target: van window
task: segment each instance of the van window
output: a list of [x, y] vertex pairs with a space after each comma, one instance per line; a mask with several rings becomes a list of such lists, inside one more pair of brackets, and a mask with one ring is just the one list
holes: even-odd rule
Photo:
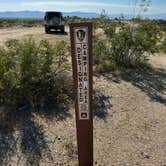
[[50, 20], [51, 19], [54, 17], [60, 18], [62, 16], [61, 13], [49, 12], [50, 13], [46, 13], [46, 19]]

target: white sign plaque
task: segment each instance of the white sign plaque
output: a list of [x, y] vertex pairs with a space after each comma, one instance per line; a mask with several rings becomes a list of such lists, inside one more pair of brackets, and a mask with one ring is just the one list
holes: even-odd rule
[[89, 64], [88, 59], [89, 61], [88, 48], [88, 29], [85, 27], [78, 27], [74, 29], [75, 45], [75, 49], [77, 65], [78, 87], [77, 85], [78, 101], [78, 112], [79, 118], [80, 120], [84, 120], [89, 119], [89, 80]]

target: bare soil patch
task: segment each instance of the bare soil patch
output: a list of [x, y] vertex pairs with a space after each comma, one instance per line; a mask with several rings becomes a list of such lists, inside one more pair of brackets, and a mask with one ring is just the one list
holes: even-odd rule
[[30, 28], [14, 28], [0, 29], [0, 45], [3, 45], [5, 41], [12, 39], [16, 39], [21, 40], [25, 39], [32, 38], [36, 41], [39, 41], [43, 39], [46, 39], [53, 43], [54, 42], [63, 40], [68, 41], [69, 41], [69, 37], [68, 34], [69, 30], [67, 26], [65, 29], [66, 33], [63, 34], [59, 32], [55, 33], [55, 32], [49, 34], [45, 34], [44, 29], [44, 27], [34, 27]]
[[152, 55], [150, 58], [150, 63], [155, 67], [162, 68], [166, 68], [166, 54], [162, 53], [157, 53], [159, 54]]

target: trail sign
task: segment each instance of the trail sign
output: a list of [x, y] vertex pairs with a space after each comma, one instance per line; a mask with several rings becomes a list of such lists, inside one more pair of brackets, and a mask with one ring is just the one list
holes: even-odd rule
[[71, 47], [72, 61], [73, 75], [74, 83], [75, 105], [76, 122], [77, 132], [78, 155], [79, 159], [79, 166], [93, 166], [93, 123], [92, 102], [92, 23], [88, 22], [89, 23], [74, 23], [70, 24]]

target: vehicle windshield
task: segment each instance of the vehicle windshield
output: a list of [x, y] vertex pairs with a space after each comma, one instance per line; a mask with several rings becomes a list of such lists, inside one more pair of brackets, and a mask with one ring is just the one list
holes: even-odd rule
[[62, 14], [57, 12], [58, 13], [54, 12], [48, 12], [50, 13], [46, 13], [46, 18], [49, 20], [55, 17], [57, 18], [61, 18], [62, 16]]

